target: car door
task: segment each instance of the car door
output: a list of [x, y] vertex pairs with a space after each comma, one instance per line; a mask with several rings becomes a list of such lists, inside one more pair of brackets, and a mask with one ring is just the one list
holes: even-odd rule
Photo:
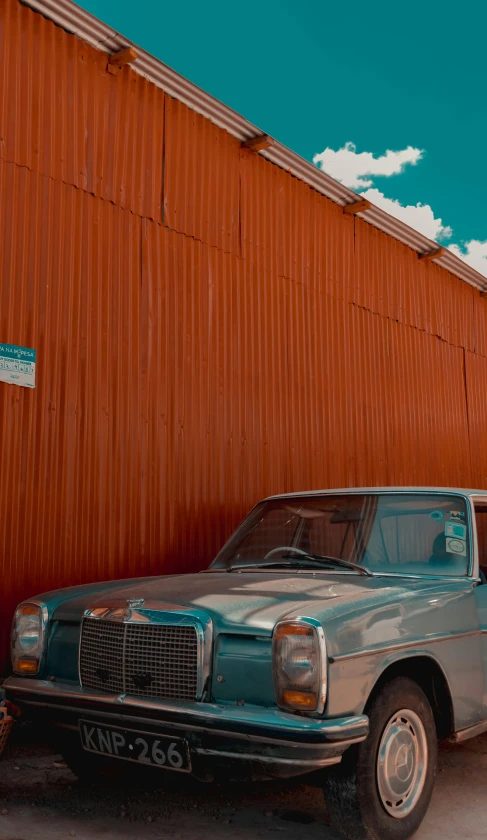
[[481, 573], [482, 581], [480, 585], [476, 587], [475, 594], [480, 625], [482, 633], [482, 643], [484, 670], [484, 694], [485, 716], [487, 720], [487, 495], [485, 496], [478, 496], [473, 499], [475, 515], [475, 520], [477, 536], [479, 571]]

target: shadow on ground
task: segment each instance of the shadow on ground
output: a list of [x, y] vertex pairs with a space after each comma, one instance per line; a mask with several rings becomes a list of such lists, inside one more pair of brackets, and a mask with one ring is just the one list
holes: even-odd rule
[[[338, 840], [338, 835], [330, 828], [322, 794], [319, 789], [297, 782], [261, 782], [250, 784], [201, 784], [185, 776], [157, 770], [129, 772], [103, 788], [80, 784], [43, 740], [40, 733], [26, 726], [18, 727], [0, 765], [0, 811], [9, 813], [0, 813], [0, 840], [55, 840], [76, 837], [80, 840], [155, 840], [159, 838], [182, 838], [186, 840], [221, 840], [228, 837], [245, 840], [276, 834], [284, 840]], [[465, 840], [485, 840], [487, 819], [487, 736], [458, 747], [442, 747], [436, 792], [425, 823], [417, 836], [418, 840], [452, 840], [460, 835]]]

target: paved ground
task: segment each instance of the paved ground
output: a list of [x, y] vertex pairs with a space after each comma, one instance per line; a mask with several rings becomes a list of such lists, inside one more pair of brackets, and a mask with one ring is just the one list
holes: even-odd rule
[[[321, 791], [304, 785], [258, 783], [251, 785], [200, 785], [185, 777], [167, 774], [167, 782], [163, 788], [157, 786], [159, 773], [151, 773], [151, 783], [138, 777], [104, 790], [80, 786], [69, 771], [61, 765], [47, 747], [39, 743], [32, 749], [32, 733], [20, 731], [0, 765], [0, 840], [67, 840], [72, 837], [82, 840], [223, 840], [229, 837], [241, 840], [275, 836], [284, 840], [338, 840], [337, 835], [330, 829]], [[418, 840], [458, 840], [485, 840], [487, 833], [487, 736], [458, 747], [442, 747], [437, 788], [427, 819], [417, 836]]]

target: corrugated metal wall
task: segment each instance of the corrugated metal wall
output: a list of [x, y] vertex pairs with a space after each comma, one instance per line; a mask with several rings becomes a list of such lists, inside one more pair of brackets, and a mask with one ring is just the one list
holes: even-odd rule
[[433, 264], [421, 264], [414, 252], [364, 222], [343, 214], [341, 208], [256, 154], [240, 148], [236, 140], [126, 68], [118, 76], [106, 72], [106, 57], [13, 0], [2, 0], [0, 14], [0, 340], [37, 349], [37, 385], [34, 391], [0, 383], [0, 489], [1, 655], [5, 661], [10, 616], [16, 601], [45, 589], [93, 579], [197, 569], [205, 565], [247, 509], [267, 493], [330, 486], [401, 484], [487, 485], [487, 451], [484, 432], [487, 385], [487, 303], [472, 288]]

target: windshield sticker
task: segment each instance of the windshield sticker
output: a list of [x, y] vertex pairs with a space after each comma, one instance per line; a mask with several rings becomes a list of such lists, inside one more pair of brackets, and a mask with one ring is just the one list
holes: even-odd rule
[[447, 522], [445, 525], [445, 536], [448, 537], [457, 538], [461, 540], [465, 540], [467, 535], [466, 525], [458, 522]]
[[442, 522], [444, 518], [444, 513], [438, 510], [435, 510], [430, 513], [430, 518], [438, 522]]
[[450, 519], [454, 521], [458, 521], [463, 522], [465, 519], [465, 515], [463, 512], [455, 511], [451, 511], [450, 514]]
[[446, 542], [446, 551], [453, 554], [466, 556], [466, 544], [464, 540], [456, 539], [448, 539]]

